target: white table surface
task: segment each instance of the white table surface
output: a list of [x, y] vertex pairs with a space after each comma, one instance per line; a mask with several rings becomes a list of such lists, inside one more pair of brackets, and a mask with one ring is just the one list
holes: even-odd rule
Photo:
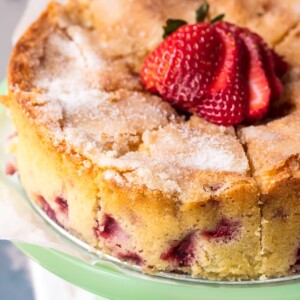
[[[27, 0], [0, 0], [0, 78], [2, 79], [5, 75], [10, 52], [11, 48], [11, 39], [12, 33], [25, 7]], [[40, 0], [35, 0], [38, 1]]]

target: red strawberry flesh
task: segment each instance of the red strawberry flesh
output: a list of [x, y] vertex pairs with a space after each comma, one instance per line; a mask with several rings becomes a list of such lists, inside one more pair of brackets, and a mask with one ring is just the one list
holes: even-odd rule
[[[248, 83], [249, 97], [247, 101], [248, 103], [246, 118], [250, 120], [254, 120], [259, 119], [265, 115], [269, 106], [271, 91], [270, 86], [271, 84], [278, 88], [274, 93], [281, 93], [274, 77], [274, 68], [271, 61], [269, 59], [269, 54], [261, 38], [256, 34], [245, 28], [238, 27], [228, 22], [223, 22], [218, 25], [230, 32], [238, 35], [238, 36], [243, 42], [247, 48], [249, 60], [249, 64], [247, 73]], [[268, 74], [266, 71], [267, 68]]]
[[61, 212], [65, 214], [68, 214], [68, 204], [67, 200], [61, 197], [56, 197], [55, 201], [58, 205]]
[[53, 221], [57, 222], [56, 215], [54, 211], [46, 200], [43, 196], [39, 196], [38, 198], [38, 202], [39, 202], [41, 207], [45, 212]]
[[225, 242], [226, 242], [232, 239], [237, 233], [239, 225], [239, 222], [235, 221], [230, 221], [226, 219], [222, 219], [217, 225], [215, 229], [213, 230], [206, 230], [202, 231], [202, 236], [208, 239], [220, 239]]
[[116, 220], [112, 217], [106, 214], [105, 216], [104, 214], [103, 220], [101, 226], [98, 221], [97, 223], [98, 223], [96, 227], [94, 229], [94, 233], [97, 239], [98, 238], [103, 237], [101, 238], [108, 239], [113, 238], [113, 237], [120, 229], [119, 225]]
[[287, 63], [282, 57], [272, 50], [271, 51], [275, 65], [275, 71], [276, 75], [280, 78], [285, 75], [288, 69], [288, 65]]
[[10, 176], [14, 175], [17, 171], [17, 167], [16, 162], [13, 158], [12, 160], [7, 162], [5, 165], [5, 174]]
[[[242, 37], [246, 35], [246, 36], [251, 37], [257, 48], [260, 53], [263, 65], [263, 69], [267, 77], [269, 85], [271, 92], [271, 99], [275, 100], [280, 98], [283, 91], [283, 87], [281, 82], [276, 73], [276, 62], [273, 58], [278, 55], [271, 49], [270, 49], [259, 35], [245, 28], [239, 28], [231, 24], [231, 29], [236, 28], [233, 30], [237, 31], [237, 29]], [[283, 75], [287, 70], [287, 64], [279, 56], [278, 58], [283, 65], [282, 69]]]
[[194, 233], [190, 233], [182, 239], [178, 241], [176, 241], [171, 245], [170, 249], [161, 255], [161, 259], [169, 261], [173, 261], [174, 264], [180, 267], [183, 267], [188, 266], [193, 259], [194, 257]]
[[267, 111], [269, 105], [270, 99], [270, 95], [271, 91], [267, 77], [263, 67], [263, 63], [259, 45], [251, 35], [244, 35], [242, 34], [240, 35], [247, 47], [250, 55], [249, 64], [249, 71], [248, 75], [249, 87], [249, 103], [247, 119], [259, 119], [265, 115]]
[[246, 107], [245, 102], [248, 97], [247, 82], [247, 77], [244, 75], [247, 68], [247, 52], [245, 46], [235, 34], [229, 32], [223, 28], [217, 22], [216, 29], [224, 45], [225, 53], [223, 59], [222, 66], [215, 80], [210, 87], [206, 95], [196, 107], [196, 112], [206, 119], [214, 123], [228, 126], [240, 123], [244, 118]]

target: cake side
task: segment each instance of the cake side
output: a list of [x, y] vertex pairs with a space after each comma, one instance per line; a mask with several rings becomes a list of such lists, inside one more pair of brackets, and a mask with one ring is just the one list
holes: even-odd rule
[[20, 177], [21, 182], [29, 197], [37, 203], [47, 214], [50, 218], [64, 228], [94, 246], [98, 243], [93, 233], [93, 229], [96, 223], [93, 217], [97, 214], [99, 201], [98, 194], [98, 188], [94, 181], [97, 174], [93, 168], [91, 162], [87, 160], [84, 161], [77, 156], [77, 164], [74, 163], [75, 157], [71, 160], [65, 155], [57, 151], [56, 147], [41, 135], [34, 124], [16, 102], [11, 102], [10, 111], [13, 121], [18, 133], [16, 146], [13, 153], [16, 156], [18, 173]]
[[[98, 215], [99, 224], [104, 224], [108, 214], [120, 226], [134, 246], [128, 250], [139, 255], [147, 270], [151, 272], [161, 270], [180, 272], [191, 274], [196, 277], [215, 279], [220, 278], [234, 279], [241, 278], [256, 278], [260, 276], [260, 262], [259, 223], [260, 215], [257, 203], [257, 191], [254, 183], [244, 178], [236, 179], [232, 182], [229, 176], [203, 173], [199, 172], [193, 175], [190, 179], [197, 183], [206, 181], [210, 184], [219, 182], [220, 178], [227, 183], [218, 191], [217, 187], [203, 189], [202, 193], [207, 194], [202, 196], [198, 195], [204, 187], [198, 186], [198, 192], [194, 191], [195, 198], [189, 198], [190, 203], [183, 203], [175, 197], [169, 197], [158, 191], [154, 192], [137, 187], [126, 187], [126, 178], [117, 172], [108, 176], [105, 172], [99, 183], [101, 200], [101, 210]], [[99, 243], [109, 248], [112, 253], [117, 254], [119, 240], [114, 237], [114, 231], [111, 235], [99, 234]], [[125, 240], [121, 247], [127, 247], [127, 241]], [[206, 198], [205, 202], [198, 201]]]
[[261, 191], [262, 211], [262, 239], [263, 263], [263, 272], [268, 275], [274, 274], [283, 275], [287, 272], [295, 271], [294, 265], [298, 260], [297, 256], [300, 241], [298, 226], [299, 222], [300, 196], [300, 167], [299, 153], [300, 147], [298, 131], [300, 116], [297, 111], [283, 118], [258, 127], [250, 127], [242, 129], [242, 138], [244, 139], [254, 176], [260, 186]]

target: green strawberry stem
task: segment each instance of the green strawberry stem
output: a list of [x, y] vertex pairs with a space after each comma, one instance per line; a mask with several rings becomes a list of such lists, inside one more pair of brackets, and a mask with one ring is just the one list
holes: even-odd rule
[[[189, 24], [185, 21], [180, 19], [168, 19], [165, 26], [163, 27], [164, 31], [163, 37], [164, 39], [182, 26]], [[206, 0], [204, 0], [203, 4], [196, 10], [196, 21], [197, 23], [202, 22], [204, 22], [208, 15], [209, 9], [210, 7]], [[224, 18], [225, 14], [221, 14], [213, 18], [210, 22], [211, 24], [220, 21]]]
[[221, 14], [217, 16], [210, 21], [211, 24], [215, 23], [219, 21], [223, 20], [223, 19], [225, 16], [225, 14]]
[[166, 21], [166, 25], [163, 27], [164, 31], [163, 38], [166, 39], [166, 37], [174, 32], [180, 27], [187, 24], [187, 22], [183, 20], [177, 19], [169, 19]]
[[196, 23], [205, 21], [206, 18], [208, 14], [209, 10], [209, 5], [206, 0], [205, 0], [201, 6], [196, 11]]

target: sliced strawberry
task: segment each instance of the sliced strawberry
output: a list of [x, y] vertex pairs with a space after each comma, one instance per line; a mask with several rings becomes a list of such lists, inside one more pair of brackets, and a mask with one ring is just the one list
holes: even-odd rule
[[256, 34], [245, 28], [238, 27], [230, 23], [222, 22], [221, 26], [231, 32], [237, 34], [243, 41], [247, 48], [249, 55], [248, 83], [249, 91], [249, 96], [247, 114], [247, 120], [255, 120], [259, 119], [265, 115], [269, 107], [271, 92], [271, 86], [274, 87], [274, 97], [281, 93], [281, 87], [278, 83], [277, 78], [274, 73], [272, 59], [270, 59], [269, 54], [264, 46], [262, 39]]
[[245, 46], [236, 34], [231, 33], [222, 27], [221, 23], [217, 23], [215, 27], [225, 47], [225, 54], [221, 66], [222, 66], [215, 80], [210, 87], [208, 92], [198, 105], [196, 109], [196, 112], [206, 119], [214, 123], [227, 126], [240, 123], [244, 118], [246, 111], [246, 105], [248, 97], [247, 78], [245, 75], [247, 72], [247, 51]]
[[[271, 100], [276, 100], [280, 98], [282, 94], [283, 90], [283, 87], [281, 82], [276, 73], [276, 67], [274, 59], [277, 54], [267, 46], [263, 39], [257, 34], [245, 28], [240, 28], [239, 30], [245, 35], [251, 36], [256, 42], [259, 48], [262, 59], [263, 64], [263, 68], [266, 74], [269, 84], [271, 91]], [[280, 61], [284, 64], [286, 63], [279, 57]], [[283, 70], [281, 71], [285, 73], [287, 69]], [[283, 68], [288, 67], [283, 65], [282, 64]]]
[[271, 51], [275, 65], [275, 72], [276, 74], [279, 78], [283, 77], [286, 73], [288, 69], [288, 63], [282, 58], [284, 57], [279, 56], [277, 53], [272, 50]]
[[172, 34], [153, 52], [146, 58], [141, 75], [142, 81], [146, 89], [152, 92], [160, 94], [166, 100], [174, 105], [179, 109], [188, 110], [196, 104], [193, 104], [201, 99], [210, 84], [216, 76], [220, 66], [220, 62], [224, 60], [224, 55], [223, 44], [214, 27], [207, 23], [203, 22], [198, 24], [182, 26], [177, 31]]
[[261, 39], [260, 44], [260, 49], [262, 57], [263, 62], [263, 66], [268, 79], [269, 84], [271, 91], [271, 100], [276, 100], [280, 98], [282, 94], [283, 90], [283, 86], [279, 78], [277, 77], [275, 67], [275, 62], [271, 51]]
[[260, 45], [256, 41], [251, 35], [240, 35], [246, 45], [250, 55], [249, 66], [248, 81], [249, 79], [249, 104], [247, 118], [250, 120], [254, 120], [259, 119], [264, 116], [267, 112], [269, 106], [270, 100], [271, 90], [269, 84], [269, 82], [264, 69], [263, 60], [260, 49]]

